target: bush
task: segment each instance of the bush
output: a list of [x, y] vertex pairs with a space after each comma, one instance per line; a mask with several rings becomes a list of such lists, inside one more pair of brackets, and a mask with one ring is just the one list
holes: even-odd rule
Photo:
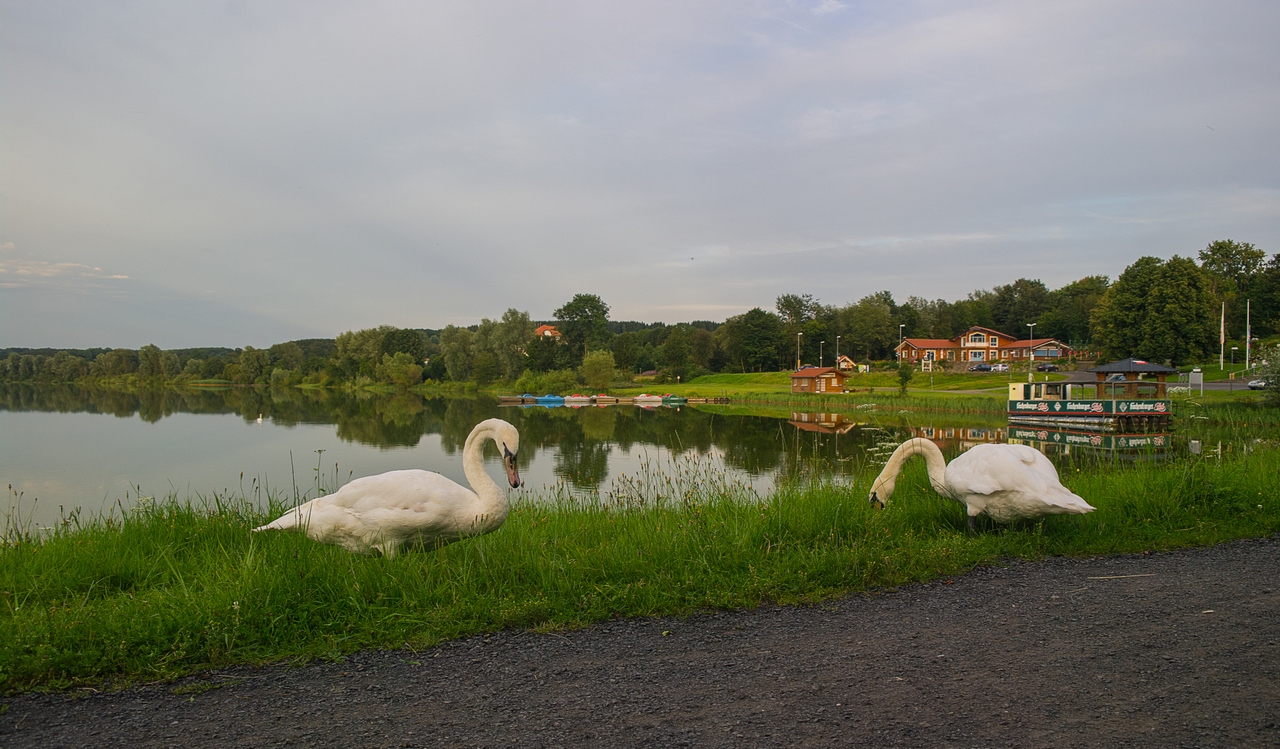
[[589, 388], [596, 391], [604, 390], [616, 378], [615, 361], [612, 352], [605, 350], [598, 350], [587, 353], [579, 370], [582, 379]]
[[904, 359], [898, 366], [897, 373], [900, 390], [900, 395], [905, 395], [909, 384], [913, 378], [915, 370], [911, 362]]
[[423, 370], [411, 354], [400, 352], [393, 354], [384, 354], [381, 363], [377, 365], [376, 374], [379, 381], [391, 383], [401, 387], [410, 387], [421, 382]]
[[538, 395], [550, 393], [555, 394], [570, 394], [577, 388], [578, 382], [577, 373], [569, 368], [541, 373], [526, 370], [515, 382], [515, 388], [523, 393]]
[[1257, 358], [1260, 363], [1256, 370], [1256, 377], [1266, 380], [1267, 384], [1263, 391], [1265, 403], [1271, 406], [1280, 406], [1280, 343], [1262, 346], [1258, 351]]

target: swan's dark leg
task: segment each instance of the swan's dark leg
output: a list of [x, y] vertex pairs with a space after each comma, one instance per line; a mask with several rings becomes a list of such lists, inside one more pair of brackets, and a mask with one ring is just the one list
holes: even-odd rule
[[968, 515], [967, 520], [968, 535], [972, 536], [976, 535], [977, 531], [976, 524], [976, 517], [972, 515]]

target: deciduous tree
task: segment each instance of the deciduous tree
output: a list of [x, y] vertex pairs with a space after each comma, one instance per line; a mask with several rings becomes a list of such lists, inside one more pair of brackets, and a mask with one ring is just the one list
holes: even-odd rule
[[573, 368], [579, 365], [586, 351], [606, 347], [612, 336], [608, 327], [608, 319], [609, 307], [598, 296], [590, 294], [576, 294], [572, 300], [554, 312], [562, 338], [561, 343], [568, 346], [573, 358], [570, 364]]

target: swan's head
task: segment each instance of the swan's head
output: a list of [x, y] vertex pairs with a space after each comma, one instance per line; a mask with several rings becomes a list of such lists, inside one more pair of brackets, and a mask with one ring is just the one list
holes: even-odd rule
[[895, 488], [895, 477], [879, 476], [873, 483], [869, 496], [869, 501], [873, 505], [883, 509], [886, 505]]
[[519, 447], [519, 434], [516, 428], [508, 422], [498, 419], [492, 419], [492, 436], [497, 445], [502, 456], [509, 483], [512, 488], [518, 488], [524, 484], [518, 473], [517, 458]]

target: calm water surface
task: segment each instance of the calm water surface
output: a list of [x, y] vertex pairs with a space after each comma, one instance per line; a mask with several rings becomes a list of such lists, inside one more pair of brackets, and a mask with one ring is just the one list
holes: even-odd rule
[[[315, 495], [317, 483], [330, 488], [354, 478], [400, 468], [432, 469], [466, 485], [461, 466], [461, 447], [474, 424], [497, 415], [521, 430], [520, 469], [527, 486], [520, 496], [536, 500], [554, 486], [574, 493], [611, 492], [618, 480], [651, 467], [669, 469], [674, 460], [713, 468], [765, 494], [778, 478], [803, 466], [846, 475], [884, 459], [886, 451], [908, 436], [930, 437], [952, 455], [980, 442], [1033, 441], [1051, 454], [1062, 453], [1063, 435], [1013, 433], [999, 420], [944, 421], [930, 415], [897, 413], [889, 409], [843, 414], [800, 413], [787, 410], [713, 406], [647, 409], [630, 406], [579, 409], [503, 407], [491, 398], [457, 398], [338, 393], [327, 391], [242, 389], [134, 394], [71, 388], [0, 387], [0, 483], [9, 484], [8, 517], [18, 514], [46, 526], [72, 507], [93, 515], [119, 503], [126, 508], [139, 496], [188, 498], [230, 491], [254, 496], [255, 486]], [[504, 471], [491, 445], [485, 464], [499, 484]]]

